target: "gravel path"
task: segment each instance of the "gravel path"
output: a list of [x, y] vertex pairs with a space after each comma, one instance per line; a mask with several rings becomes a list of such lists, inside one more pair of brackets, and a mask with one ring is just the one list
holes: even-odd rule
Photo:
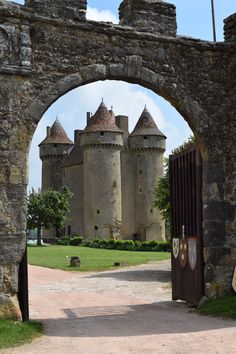
[[53, 353], [60, 354], [69, 353], [88, 354], [147, 354], [151, 353], [176, 354], [236, 354], [236, 321], [226, 320], [200, 316], [182, 302], [171, 302], [170, 271], [170, 265], [169, 260], [135, 267], [122, 268], [112, 271], [92, 273], [71, 273], [39, 267], [30, 266], [30, 302], [31, 318], [42, 320], [45, 326], [45, 335], [32, 343], [15, 349], [0, 351], [6, 354], [24, 353], [39, 354]]

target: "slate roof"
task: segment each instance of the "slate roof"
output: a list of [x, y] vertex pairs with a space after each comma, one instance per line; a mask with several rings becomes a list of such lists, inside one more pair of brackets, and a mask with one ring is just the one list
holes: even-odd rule
[[72, 145], [74, 144], [68, 137], [66, 133], [58, 119], [56, 119], [50, 130], [50, 134], [41, 142], [39, 146], [43, 144], [65, 144]]
[[117, 132], [122, 133], [122, 132], [117, 126], [115, 122], [115, 116], [113, 112], [114, 111], [109, 111], [103, 101], [102, 101], [96, 112], [90, 119], [88, 122], [87, 126], [84, 131], [85, 132], [96, 132], [100, 131]]
[[166, 138], [166, 136], [159, 130], [150, 113], [146, 107], [145, 107], [133, 131], [130, 135], [131, 136], [149, 135], [156, 136], [154, 135], [159, 136], [163, 138]]

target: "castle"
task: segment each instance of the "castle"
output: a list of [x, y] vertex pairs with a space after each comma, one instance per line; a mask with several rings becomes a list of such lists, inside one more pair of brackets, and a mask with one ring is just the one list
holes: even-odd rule
[[52, 127], [47, 127], [47, 136], [39, 145], [42, 164], [42, 191], [51, 188], [58, 190], [66, 184], [73, 194], [71, 201], [67, 224], [65, 228], [65, 235], [83, 235], [85, 239], [101, 238], [151, 240], [165, 240], [165, 227], [159, 211], [153, 207], [153, 188], [157, 178], [163, 175], [163, 159], [166, 143], [166, 138], [157, 127], [152, 117], [146, 107], [142, 113], [132, 133], [128, 134], [128, 116], [116, 116], [112, 110], [108, 110], [103, 101], [94, 115], [87, 113], [87, 127], [83, 130], [75, 130], [73, 143], [68, 137], [60, 123], [57, 119]]

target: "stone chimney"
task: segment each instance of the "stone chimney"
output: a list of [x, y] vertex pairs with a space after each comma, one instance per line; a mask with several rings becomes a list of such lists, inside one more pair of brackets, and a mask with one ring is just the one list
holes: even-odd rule
[[87, 123], [88, 125], [90, 118], [91, 120], [92, 114], [91, 112], [87, 112]]
[[46, 131], [48, 132], [46, 134], [48, 138], [50, 136], [51, 128], [50, 126], [47, 126]]
[[74, 143], [77, 144], [75, 143], [79, 142], [80, 138], [80, 133], [81, 135], [82, 130], [77, 130], [79, 129], [75, 130], [74, 131]]
[[224, 35], [225, 41], [229, 42], [233, 42], [236, 43], [236, 13], [234, 13], [234, 14], [230, 16], [224, 20]]
[[133, 27], [138, 31], [146, 32], [155, 34], [159, 35], [172, 36], [172, 37], [176, 36], [177, 28], [176, 13], [176, 9], [175, 5], [169, 4], [164, 2], [160, 0], [123, 0], [119, 8], [120, 20], [120, 24], [129, 26]]
[[85, 21], [86, 19], [87, 4], [87, 0], [31, 0], [25, 0], [25, 6], [33, 9], [36, 14], [43, 16], [54, 18], [61, 18], [63, 19]]

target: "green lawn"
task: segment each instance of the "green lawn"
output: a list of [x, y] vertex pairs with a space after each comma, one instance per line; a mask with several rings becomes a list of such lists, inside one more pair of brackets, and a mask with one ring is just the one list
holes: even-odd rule
[[[28, 258], [30, 264], [65, 270], [80, 271], [85, 271], [106, 270], [114, 267], [114, 262], [124, 262], [129, 264], [127, 265], [136, 265], [146, 263], [150, 261], [156, 261], [168, 259], [170, 258], [170, 253], [162, 252], [145, 252], [125, 251], [113, 250], [99, 249], [84, 247], [62, 246], [48, 246], [46, 247], [28, 247]], [[79, 268], [69, 267], [69, 258], [66, 258], [72, 256], [79, 256], [81, 260], [81, 265]]]
[[236, 319], [236, 296], [227, 296], [227, 297], [215, 299], [210, 299], [206, 302], [203, 305], [199, 310], [199, 312], [205, 315], [211, 315], [215, 316], [226, 317], [234, 319]]
[[14, 346], [18, 346], [31, 341], [42, 334], [42, 324], [37, 322], [32, 321], [24, 323], [11, 321], [1, 320], [0, 321], [0, 349], [14, 347]]

